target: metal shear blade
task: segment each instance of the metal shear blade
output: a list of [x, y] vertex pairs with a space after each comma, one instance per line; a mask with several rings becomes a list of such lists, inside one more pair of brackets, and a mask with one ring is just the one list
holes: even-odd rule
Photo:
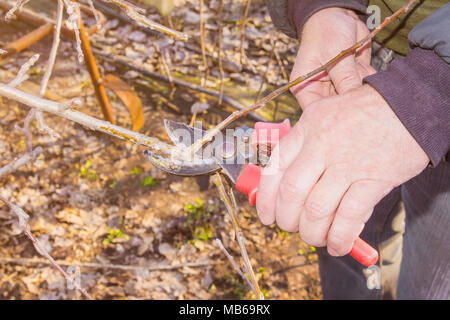
[[204, 136], [207, 132], [200, 128], [192, 127], [183, 123], [172, 121], [164, 118], [164, 125], [167, 133], [169, 137], [176, 146], [181, 149], [184, 149], [190, 146], [198, 139]]
[[[153, 165], [159, 169], [174, 175], [185, 176], [195, 176], [209, 174], [217, 171], [221, 169], [214, 158], [209, 156], [205, 157], [201, 151], [192, 161], [190, 160], [173, 159], [168, 156], [162, 156], [155, 153], [149, 149], [144, 150], [144, 154]], [[180, 123], [165, 119], [164, 123], [167, 134], [178, 149], [185, 149], [206, 134], [206, 131]]]

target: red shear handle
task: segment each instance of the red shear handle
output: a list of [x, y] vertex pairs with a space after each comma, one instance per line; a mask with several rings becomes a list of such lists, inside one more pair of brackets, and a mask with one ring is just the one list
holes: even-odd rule
[[354, 243], [352, 249], [349, 254], [356, 260], [363, 265], [367, 267], [368, 267], [372, 266], [376, 264], [378, 260], [378, 252], [366, 242], [360, 238], [357, 238]]
[[[263, 144], [270, 145], [276, 145], [283, 136], [289, 132], [290, 128], [290, 122], [288, 118], [281, 123], [275, 123], [257, 122], [255, 125], [252, 137], [252, 144], [255, 145]], [[253, 164], [249, 164], [244, 169], [236, 182], [236, 189], [242, 193], [248, 195], [249, 202], [252, 206], [256, 204], [256, 195], [261, 175], [261, 168]], [[364, 266], [369, 267], [375, 264], [378, 260], [378, 252], [367, 243], [360, 238], [357, 238], [353, 245], [353, 247], [349, 254], [356, 260]]]
[[[253, 164], [250, 164], [245, 167], [243, 171], [236, 181], [236, 189], [240, 192], [244, 194], [248, 195], [249, 202], [252, 206], [256, 204], [256, 195], [261, 175], [261, 168]], [[364, 266], [369, 267], [375, 264], [378, 260], [378, 252], [367, 243], [363, 240], [361, 238], [357, 238], [353, 245], [353, 247], [349, 254], [356, 260]]]

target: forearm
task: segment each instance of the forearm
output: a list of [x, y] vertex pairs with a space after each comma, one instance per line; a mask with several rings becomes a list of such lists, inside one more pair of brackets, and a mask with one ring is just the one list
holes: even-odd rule
[[406, 58], [398, 60], [392, 63], [388, 70], [367, 77], [364, 81], [375, 87], [388, 103], [399, 118], [430, 158], [435, 167], [449, 151], [450, 147], [450, 34], [444, 30], [450, 30], [450, 5], [447, 4], [425, 19], [410, 32], [409, 39], [411, 47]]

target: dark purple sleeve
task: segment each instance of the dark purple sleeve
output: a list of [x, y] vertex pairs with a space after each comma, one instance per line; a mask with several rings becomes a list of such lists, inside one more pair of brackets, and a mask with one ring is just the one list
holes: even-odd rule
[[366, 0], [288, 0], [288, 13], [291, 24], [296, 27], [297, 34], [297, 38], [300, 36], [303, 26], [306, 22], [309, 17], [310, 17], [316, 12], [323, 9], [331, 7], [339, 7], [343, 8], [352, 9], [362, 14], [366, 14], [366, 10], [368, 1]]
[[395, 60], [386, 71], [377, 73], [365, 78], [364, 81], [376, 89], [384, 98], [404, 125], [428, 155], [433, 165], [437, 166], [450, 149], [450, 66], [432, 50], [427, 50], [417, 47], [409, 50], [407, 57]]

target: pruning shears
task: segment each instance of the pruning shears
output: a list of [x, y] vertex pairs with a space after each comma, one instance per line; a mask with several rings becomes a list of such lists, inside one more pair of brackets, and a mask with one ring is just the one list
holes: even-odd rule
[[[207, 143], [189, 159], [177, 159], [161, 156], [148, 149], [144, 150], [144, 154], [154, 166], [173, 175], [186, 176], [196, 176], [216, 173], [220, 171], [224, 173], [235, 186], [238, 191], [248, 196], [250, 205], [256, 205], [256, 195], [263, 167], [267, 164], [273, 148], [291, 129], [289, 118], [280, 123], [256, 122], [254, 128], [244, 127], [239, 127], [229, 132], [227, 131], [227, 136], [217, 135], [211, 141]], [[186, 150], [196, 141], [205, 136], [207, 132], [198, 127], [193, 127], [166, 119], [164, 123], [167, 134], [178, 149]], [[378, 252], [359, 237], [354, 243], [352, 249], [349, 254], [356, 260], [366, 267], [374, 265], [378, 259]]]

